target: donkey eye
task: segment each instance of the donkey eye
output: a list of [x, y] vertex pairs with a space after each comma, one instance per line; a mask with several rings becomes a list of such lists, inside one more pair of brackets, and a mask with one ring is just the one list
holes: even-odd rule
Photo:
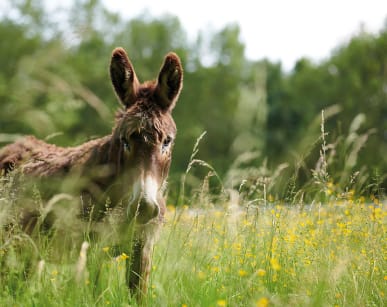
[[172, 142], [172, 138], [169, 136], [167, 136], [164, 140], [162, 145], [162, 149], [165, 150], [166, 150], [171, 143]]
[[125, 151], [129, 151], [130, 150], [130, 146], [128, 140], [127, 142], [126, 138], [121, 138], [121, 143], [123, 147], [123, 148]]

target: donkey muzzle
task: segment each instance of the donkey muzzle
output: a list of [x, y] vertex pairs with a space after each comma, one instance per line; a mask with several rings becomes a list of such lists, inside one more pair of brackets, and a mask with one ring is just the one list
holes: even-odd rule
[[137, 224], [145, 224], [159, 215], [160, 211], [159, 204], [157, 200], [157, 196], [159, 189], [156, 179], [155, 181], [152, 176], [147, 176], [147, 177], [136, 182], [134, 185], [132, 200], [129, 205], [128, 214], [131, 219], [135, 219]]

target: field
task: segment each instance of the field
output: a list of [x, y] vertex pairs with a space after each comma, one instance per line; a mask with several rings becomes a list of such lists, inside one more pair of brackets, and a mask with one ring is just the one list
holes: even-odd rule
[[[361, 197], [355, 199], [350, 192], [346, 198], [325, 203], [316, 203], [306, 206], [290, 206], [277, 203], [272, 199], [259, 206], [243, 207], [229, 201], [222, 204], [195, 208], [184, 206], [177, 208], [169, 206], [165, 227], [154, 252], [154, 259], [150, 290], [145, 300], [146, 306], [340, 306], [387, 306], [387, 205], [373, 196], [367, 202]], [[113, 256], [114, 247], [107, 241], [90, 242], [90, 247], [78, 245], [66, 254], [58, 250], [62, 257], [61, 262], [49, 262], [44, 255], [55, 254], [55, 245], [50, 245], [43, 237], [35, 243], [21, 233], [7, 237], [2, 229], [0, 252], [1, 275], [0, 306], [136, 306], [135, 302], [129, 299], [124, 281], [125, 253]], [[29, 263], [31, 269], [26, 273], [22, 261]], [[2, 197], [1, 201], [3, 208], [8, 200]], [[6, 212], [2, 210], [2, 218]]]
[[[156, 193], [165, 193], [168, 207], [164, 227], [155, 246], [149, 290], [141, 305], [153, 307], [261, 307], [268, 306], [387, 307], [387, 18], [380, 30], [359, 24], [325, 56], [314, 59], [306, 53], [289, 68], [277, 58], [250, 58], [242, 29], [234, 19], [220, 28], [206, 25], [193, 37], [183, 26], [186, 20], [172, 14], [153, 15], [153, 8], [138, 15], [109, 10], [106, 0], [69, 0], [65, 1], [1, 0], [0, 5], [0, 114], [0, 307], [101, 306], [139, 306], [138, 302], [130, 296], [125, 283], [125, 270], [131, 256], [129, 250], [118, 243], [124, 237], [130, 245], [128, 232], [118, 228], [115, 217], [126, 210], [125, 199], [135, 199], [133, 189], [138, 191], [142, 201], [157, 200], [137, 184], [126, 189], [133, 171], [131, 162], [149, 158], [135, 166], [143, 175], [150, 174], [146, 166], [162, 160], [164, 165], [148, 168], [165, 178], [174, 134], [161, 128], [164, 120], [151, 121], [148, 113], [167, 115], [176, 102], [184, 71], [184, 87], [172, 114], [178, 130], [168, 179]], [[131, 128], [132, 124], [117, 123], [136, 109], [135, 100], [144, 104], [146, 111], [135, 113], [141, 125], [155, 128], [163, 158], [148, 157], [147, 153], [158, 150], [148, 133], [144, 134], [145, 150], [137, 133], [118, 133], [113, 142], [89, 151], [91, 158], [86, 154], [70, 160], [57, 157], [64, 175], [32, 178], [11, 162], [22, 156], [15, 152], [3, 159], [2, 147], [24, 135], [30, 135], [59, 146], [76, 146], [111, 133], [113, 126]], [[80, 193], [85, 187], [108, 213], [104, 224], [79, 219]], [[286, 55], [294, 48], [293, 38], [282, 39], [267, 26], [263, 37], [282, 44]], [[307, 44], [312, 45], [323, 37], [310, 26], [311, 17], [305, 4], [303, 14], [308, 32]], [[20, 210], [28, 208], [39, 227], [22, 232], [19, 221], [31, 223], [30, 216], [23, 219]], [[127, 59], [112, 52], [118, 45], [128, 51], [131, 63]], [[51, 160], [36, 155], [34, 162], [49, 169]], [[278, 4], [271, 19], [276, 23], [284, 7]], [[173, 57], [165, 57], [172, 50], [180, 57], [182, 68]], [[158, 70], [163, 58], [174, 67]], [[137, 86], [137, 81], [155, 79], [156, 83]], [[341, 7], [339, 0], [329, 6], [332, 13]], [[155, 194], [154, 181], [143, 179]], [[223, 1], [222, 8], [236, 3]], [[164, 5], [172, 13], [175, 5]], [[118, 98], [111, 89], [120, 89]], [[345, 21], [349, 16], [336, 15]], [[326, 26], [324, 32], [334, 28]]]

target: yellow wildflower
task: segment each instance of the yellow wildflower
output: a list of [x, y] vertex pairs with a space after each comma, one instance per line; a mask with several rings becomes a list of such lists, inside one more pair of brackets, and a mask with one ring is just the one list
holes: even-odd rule
[[167, 206], [167, 210], [171, 213], [174, 213], [176, 210], [175, 206], [171, 204]]
[[124, 261], [130, 257], [125, 253], [123, 253], [120, 255], [115, 259], [119, 262], [120, 261]]
[[256, 307], [267, 307], [269, 304], [269, 299], [265, 297], [263, 297], [259, 299], [256, 303]]
[[271, 258], [270, 261], [271, 266], [273, 270], [277, 271], [281, 269], [281, 267], [277, 259], [275, 258]]
[[238, 272], [238, 274], [240, 277], [244, 277], [248, 275], [247, 271], [246, 271], [242, 269], [241, 268]]
[[258, 269], [257, 274], [259, 277], [262, 277], [266, 275], [266, 271], [263, 269]]
[[227, 305], [227, 304], [226, 300], [222, 299], [217, 301], [217, 306], [222, 307], [228, 306]]

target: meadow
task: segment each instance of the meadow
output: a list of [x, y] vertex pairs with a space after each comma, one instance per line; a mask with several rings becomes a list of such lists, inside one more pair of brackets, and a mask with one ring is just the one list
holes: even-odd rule
[[[128, 20], [106, 9], [100, 0], [77, 0], [67, 9], [60, 9], [61, 18], [46, 9], [42, 1], [20, 0], [3, 0], [9, 14], [0, 14], [0, 36], [4, 45], [0, 50], [0, 148], [24, 134], [31, 134], [61, 146], [73, 146], [109, 133], [117, 106], [108, 77], [107, 68], [111, 51], [117, 46], [126, 47], [141, 72], [141, 80], [151, 78], [166, 53], [173, 49], [181, 57], [185, 71], [181, 101], [174, 111], [178, 131], [167, 191], [168, 209], [163, 230], [155, 247], [150, 289], [144, 301], [145, 306], [200, 307], [243, 306], [387, 306], [387, 128], [386, 124], [387, 104], [387, 22], [377, 35], [362, 27], [318, 64], [307, 58], [300, 58], [291, 71], [285, 71], [281, 63], [247, 58], [239, 25], [232, 23], [217, 31], [207, 31], [194, 42], [189, 40], [178, 17], [165, 15], [158, 18], [145, 14]], [[77, 187], [72, 178], [48, 178], [48, 184], [23, 188], [18, 182], [18, 175], [5, 178], [0, 175], [0, 306], [138, 306], [137, 302], [128, 296], [124, 273], [128, 255], [114, 243], [114, 238], [126, 235], [114, 228], [114, 218], [108, 224], [104, 236], [96, 240], [88, 224], [81, 226], [67, 215], [77, 194], [65, 193]], [[46, 217], [52, 208], [61, 209], [60, 220], [64, 227], [56, 232], [47, 231], [42, 219], [37, 220], [45, 231], [29, 235], [19, 229], [17, 207], [34, 205]], [[191, 145], [202, 131], [209, 131], [199, 136], [190, 157]]]
[[[177, 203], [168, 206], [164, 227], [155, 249], [149, 290], [143, 302], [144, 306], [211, 307], [234, 306], [387, 306], [387, 203], [377, 175], [370, 179], [365, 172], [357, 172], [347, 166], [351, 159], [356, 160], [359, 146], [349, 146], [362, 138], [341, 137], [333, 144], [327, 142], [322, 111], [320, 130], [321, 134], [312, 147], [320, 146], [316, 167], [310, 171], [310, 177], [301, 187], [297, 182], [297, 174], [285, 174], [287, 165], [281, 164], [271, 171], [265, 166], [243, 168], [243, 163], [254, 157], [254, 153], [247, 153], [231, 166], [229, 175], [222, 180], [212, 166], [198, 158], [199, 146], [205, 132], [196, 140], [186, 171], [181, 178]], [[16, 176], [3, 177], [0, 187], [0, 306], [139, 306], [134, 298], [129, 297], [125, 282], [126, 261], [130, 256], [115, 245], [114, 238], [125, 236], [115, 227], [114, 216], [108, 219], [105, 230], [96, 241], [88, 224], [80, 226], [66, 215], [74, 199], [71, 195], [60, 193], [47, 200], [42, 194], [46, 185], [20, 185], [24, 178]], [[51, 233], [35, 232], [30, 236], [20, 230], [15, 222], [18, 205], [28, 202], [39, 208], [45, 216], [54, 208], [61, 209], [61, 222], [66, 227]], [[206, 170], [201, 180], [193, 173], [199, 169]], [[70, 180], [54, 183], [65, 188]], [[228, 176], [235, 180], [234, 185], [227, 181]], [[286, 191], [281, 198], [279, 190]], [[341, 152], [333, 157], [331, 152]]]
[[[257, 205], [242, 206], [232, 199], [221, 204], [211, 204], [179, 207], [169, 206], [165, 226], [155, 250], [150, 290], [145, 300], [146, 306], [371, 306], [386, 306], [387, 299], [387, 205], [374, 196], [367, 200], [363, 197], [356, 197], [350, 192], [345, 197], [324, 203], [318, 202], [308, 205], [285, 205], [269, 196], [265, 203]], [[8, 237], [2, 229], [0, 252], [1, 275], [0, 306], [137, 306], [136, 302], [128, 298], [124, 277], [126, 253], [116, 254], [110, 240], [90, 241], [89, 249], [85, 242], [82, 250], [80, 244], [67, 253], [59, 250], [65, 238], [58, 238], [60, 245], [51, 245], [44, 236], [34, 242], [27, 236], [17, 232]], [[63, 257], [59, 263], [48, 261], [49, 255], [60, 253]], [[5, 214], [6, 202], [11, 199], [2, 197], [2, 219]], [[22, 261], [30, 263], [30, 271], [26, 273]]]

